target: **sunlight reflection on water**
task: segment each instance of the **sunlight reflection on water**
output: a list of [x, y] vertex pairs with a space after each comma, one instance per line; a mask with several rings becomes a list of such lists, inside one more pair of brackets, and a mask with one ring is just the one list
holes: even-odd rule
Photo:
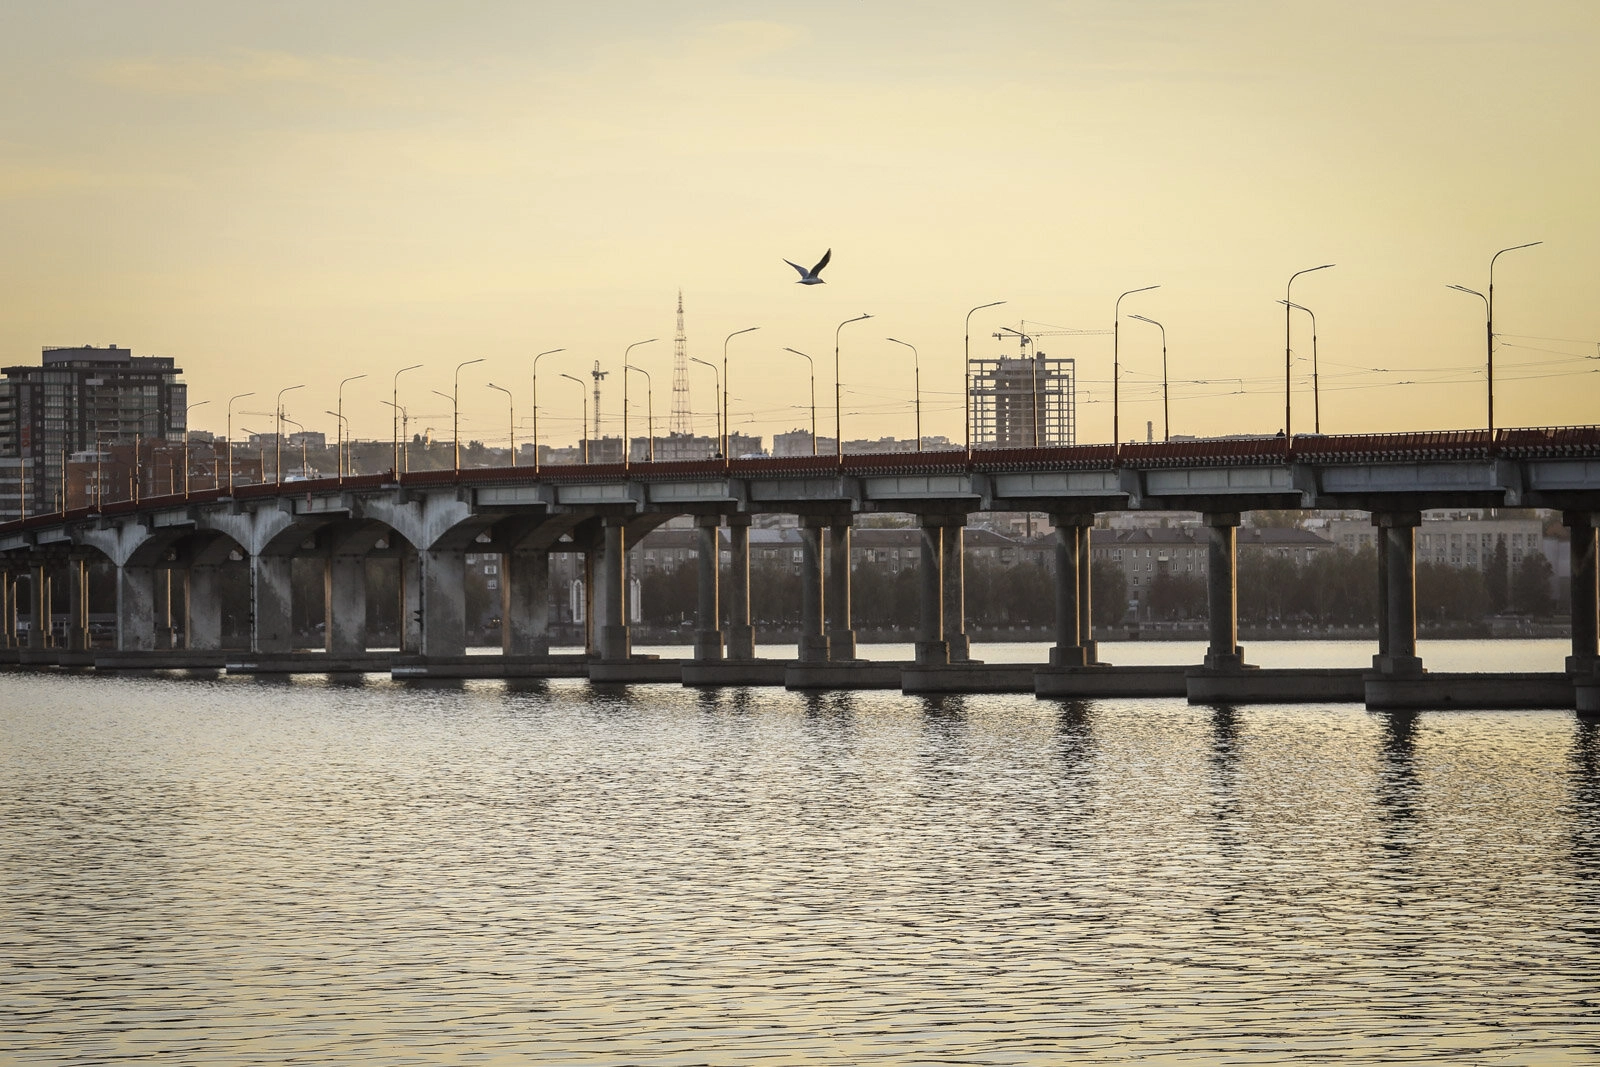
[[1354, 706], [1211, 708], [1164, 700], [1061, 703], [1014, 696], [918, 698], [889, 693], [698, 692], [675, 686], [593, 687], [581, 681], [518, 684], [143, 679], [0, 674], [0, 1004], [0, 1053], [31, 1063], [389, 1063], [406, 1061], [661, 1063], [1044, 1063], [1154, 1058], [1167, 1062], [1593, 1062], [1600, 957], [1600, 730], [1563, 712], [1371, 715]]

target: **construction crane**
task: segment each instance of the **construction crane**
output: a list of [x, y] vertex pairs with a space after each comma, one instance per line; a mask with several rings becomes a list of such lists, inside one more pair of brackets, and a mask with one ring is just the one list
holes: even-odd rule
[[597, 441], [601, 439], [600, 419], [600, 382], [610, 373], [600, 370], [600, 362], [595, 360], [591, 374], [594, 381], [593, 398], [593, 436]]
[[1018, 337], [1023, 359], [1027, 356], [1028, 347], [1033, 344], [1035, 338], [1046, 336], [1086, 336], [1111, 335], [1114, 331], [1064, 328], [1034, 322], [1034, 326], [1045, 328], [1029, 328], [1028, 320], [1021, 320], [1017, 329], [1002, 327], [1003, 332], [997, 332], [992, 335], [995, 339], [1003, 340], [1009, 335]]

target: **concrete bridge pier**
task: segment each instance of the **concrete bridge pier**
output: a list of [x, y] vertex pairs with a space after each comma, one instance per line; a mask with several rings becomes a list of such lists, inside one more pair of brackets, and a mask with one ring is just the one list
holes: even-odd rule
[[956, 520], [948, 522], [943, 526], [941, 544], [941, 568], [943, 583], [943, 639], [947, 643], [949, 663], [970, 662], [970, 642], [964, 627], [964, 537], [965, 515]]
[[1420, 510], [1376, 513], [1372, 521], [1379, 529], [1380, 545], [1380, 652], [1373, 664], [1384, 675], [1417, 675], [1424, 671], [1416, 650], [1415, 532], [1421, 521]]
[[460, 657], [466, 654], [465, 602], [465, 551], [455, 548], [441, 547], [419, 551], [421, 630], [420, 654], [427, 658]]
[[919, 590], [919, 615], [917, 637], [915, 645], [915, 661], [918, 666], [940, 666], [950, 663], [950, 647], [945, 638], [944, 602], [941, 559], [943, 538], [947, 531], [938, 518], [923, 516], [920, 529]]
[[701, 662], [714, 662], [723, 658], [723, 634], [720, 628], [720, 546], [719, 541], [720, 515], [703, 515], [696, 518], [697, 606], [694, 640], [694, 660]]
[[398, 640], [400, 652], [410, 655], [422, 654], [422, 567], [420, 554], [408, 544], [401, 546], [398, 560], [400, 615]]
[[185, 647], [193, 651], [214, 651], [222, 648], [222, 604], [220, 580], [220, 564], [208, 563], [192, 563], [188, 569], [184, 595]]
[[1600, 621], [1596, 618], [1600, 609], [1600, 558], [1597, 554], [1597, 528], [1600, 524], [1600, 515], [1591, 512], [1569, 511], [1564, 513], [1563, 520], [1570, 533], [1570, 589], [1571, 653], [1565, 664], [1569, 674], [1593, 675], [1600, 660]]
[[1203, 665], [1209, 670], [1237, 670], [1243, 667], [1243, 652], [1237, 641], [1237, 528], [1241, 520], [1238, 512], [1208, 512], [1203, 516], [1209, 532], [1208, 553], [1208, 618], [1209, 642]]
[[367, 587], [365, 571], [365, 550], [351, 538], [340, 538], [332, 545], [324, 565], [325, 616], [324, 621], [325, 651], [331, 655], [344, 655], [363, 652], [367, 649]]
[[[251, 651], [257, 655], [292, 652], [293, 648], [292, 609], [291, 555], [259, 553], [250, 556], [251, 604]], [[119, 642], [119, 649], [126, 647]]]
[[605, 662], [624, 662], [631, 656], [631, 637], [627, 621], [627, 584], [625, 518], [607, 518], [603, 528], [603, 539], [597, 569], [599, 624], [599, 658]]
[[824, 598], [822, 532], [827, 519], [804, 515], [801, 522], [801, 629], [799, 643], [799, 661], [806, 663], [823, 663], [829, 660], [829, 636], [823, 629]]
[[31, 650], [41, 650], [49, 646], [51, 630], [50, 601], [48, 590], [48, 570], [44, 558], [35, 558], [29, 562], [29, 587], [30, 625], [25, 646]]
[[1050, 666], [1055, 667], [1080, 667], [1094, 664], [1096, 660], [1091, 634], [1089, 545], [1094, 516], [1086, 514], [1057, 514], [1050, 516], [1055, 530], [1055, 607], [1055, 644], [1050, 653]]
[[828, 620], [828, 661], [833, 662], [852, 661], [856, 659], [856, 636], [852, 626], [851, 595], [851, 568], [850, 551], [851, 529], [849, 516], [833, 519], [829, 527], [826, 584], [826, 601]]
[[68, 609], [67, 648], [73, 651], [85, 651], [90, 647], [88, 598], [89, 594], [88, 569], [87, 558], [74, 554], [67, 557], [66, 568], [68, 591]]
[[730, 547], [730, 561], [727, 596], [729, 620], [726, 636], [726, 655], [730, 661], [747, 661], [755, 659], [755, 644], [751, 613], [750, 588], [750, 538], [751, 518], [747, 513], [726, 516]]
[[[153, 651], [156, 646], [156, 572], [153, 566], [125, 563], [117, 567], [116, 593], [117, 651]], [[287, 571], [287, 556], [283, 560]]]
[[0, 649], [14, 649], [16, 645], [16, 620], [17, 612], [15, 575], [8, 569], [0, 569]]
[[501, 586], [502, 652], [505, 656], [544, 659], [549, 657], [550, 573], [549, 551], [543, 548], [506, 550], [501, 557]]

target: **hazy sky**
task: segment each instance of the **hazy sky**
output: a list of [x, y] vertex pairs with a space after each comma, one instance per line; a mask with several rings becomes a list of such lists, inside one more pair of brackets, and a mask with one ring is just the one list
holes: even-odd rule
[[[527, 440], [532, 353], [564, 346], [540, 365], [541, 437], [562, 444], [577, 437], [578, 387], [557, 377], [603, 364], [608, 432], [616, 433], [623, 348], [655, 336], [633, 359], [653, 376], [658, 430], [670, 411], [675, 295], [684, 290], [690, 354], [720, 363], [724, 335], [757, 324], [731, 344], [733, 428], [765, 435], [807, 424], [804, 351], [816, 357], [820, 431], [831, 434], [835, 327], [863, 311], [876, 317], [843, 329], [845, 436], [912, 435], [910, 354], [887, 335], [921, 350], [925, 432], [961, 439], [962, 320], [972, 305], [1009, 301], [973, 317], [973, 355], [1015, 353], [989, 336], [1003, 324], [1109, 331], [1119, 291], [1161, 285], [1122, 302], [1123, 436], [1160, 432], [1160, 335], [1128, 312], [1166, 323], [1174, 433], [1274, 432], [1283, 425], [1284, 283], [1302, 267], [1338, 265], [1295, 282], [1294, 297], [1317, 313], [1323, 432], [1470, 427], [1484, 422], [1483, 303], [1446, 285], [1487, 289], [1489, 255], [1508, 244], [1547, 243], [1501, 257], [1495, 274], [1500, 424], [1600, 422], [1600, 5], [1591, 0], [1354, 0], [1100, 0], [864, 3], [206, 2], [0, 0], [0, 360], [34, 364], [43, 345], [116, 344], [179, 360], [202, 428], [221, 429], [228, 394], [256, 390], [236, 411], [268, 411], [284, 386], [289, 416], [332, 435], [336, 382], [356, 374], [344, 397], [357, 436], [388, 438], [392, 373], [421, 361], [400, 383], [414, 426], [449, 437], [451, 379], [458, 361], [487, 357], [461, 373], [463, 436], [504, 444], [507, 404], [486, 382], [513, 388]], [[1110, 439], [1110, 336], [1040, 336], [1040, 350], [1079, 361], [1081, 441]], [[1310, 329], [1297, 312], [1295, 430], [1311, 430]], [[714, 430], [710, 371], [691, 372], [697, 431]], [[801, 286], [783, 258], [810, 263], [832, 246], [825, 286]], [[636, 375], [631, 430], [643, 432], [644, 388]], [[235, 415], [235, 425], [270, 431], [269, 415]]]

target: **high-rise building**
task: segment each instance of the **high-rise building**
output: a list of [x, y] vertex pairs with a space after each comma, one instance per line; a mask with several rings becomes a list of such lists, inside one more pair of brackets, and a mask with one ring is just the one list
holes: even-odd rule
[[1073, 358], [1051, 358], [1041, 353], [1034, 356], [971, 360], [972, 443], [977, 446], [1009, 448], [1075, 444], [1075, 364]]
[[41, 364], [5, 367], [0, 382], [0, 470], [0, 520], [62, 509], [65, 505], [67, 463], [74, 453], [97, 451], [111, 445], [137, 446], [162, 441], [181, 442], [186, 431], [186, 388], [172, 358], [133, 356], [129, 349], [113, 346], [45, 347]]

